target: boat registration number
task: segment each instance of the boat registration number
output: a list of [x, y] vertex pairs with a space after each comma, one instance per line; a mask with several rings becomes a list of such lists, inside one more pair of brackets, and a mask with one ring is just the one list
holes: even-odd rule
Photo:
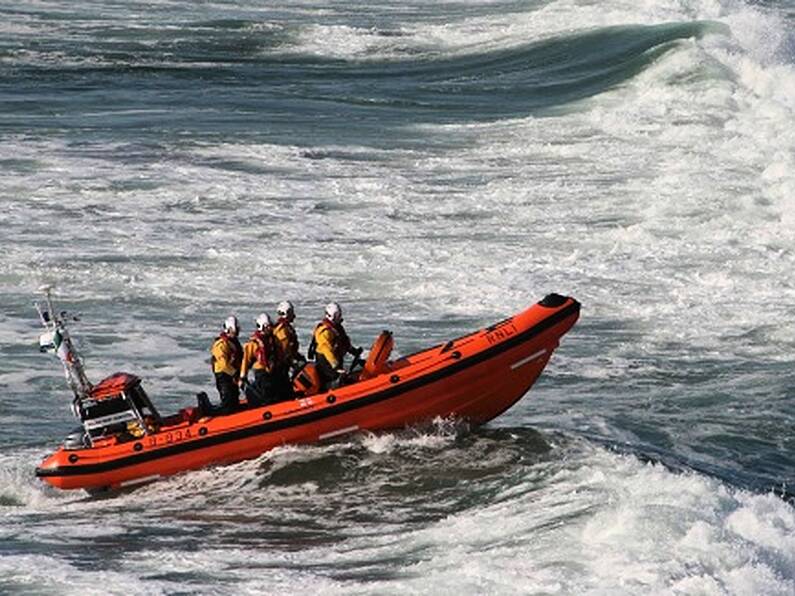
[[180, 429], [147, 437], [148, 447], [155, 447], [169, 445], [193, 438], [194, 436], [193, 432], [189, 429]]

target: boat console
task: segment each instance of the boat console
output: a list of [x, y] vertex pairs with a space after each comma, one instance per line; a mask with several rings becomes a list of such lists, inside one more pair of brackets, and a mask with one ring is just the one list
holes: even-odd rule
[[77, 412], [90, 442], [104, 437], [127, 434], [132, 438], [140, 437], [156, 430], [163, 423], [159, 414], [141, 385], [141, 380], [137, 376], [126, 373], [116, 373], [98, 383], [90, 391], [88, 396], [77, 403]]

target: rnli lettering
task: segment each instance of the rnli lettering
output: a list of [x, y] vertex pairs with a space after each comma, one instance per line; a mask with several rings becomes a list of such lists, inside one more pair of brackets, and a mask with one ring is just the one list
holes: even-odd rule
[[486, 338], [489, 344], [494, 344], [507, 339], [517, 333], [517, 329], [511, 322], [486, 334]]
[[148, 438], [148, 447], [159, 447], [173, 444], [193, 438], [193, 432], [189, 429], [182, 429], [150, 436]]

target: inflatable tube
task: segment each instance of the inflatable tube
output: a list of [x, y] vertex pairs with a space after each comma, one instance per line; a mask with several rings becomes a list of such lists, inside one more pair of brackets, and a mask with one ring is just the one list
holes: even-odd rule
[[[451, 415], [475, 425], [490, 421], [521, 399], [538, 378], [560, 341], [578, 319], [581, 305], [573, 298], [552, 296], [498, 323], [390, 362], [388, 358], [393, 342], [390, 333], [380, 335], [368, 357], [372, 372], [383, 368], [385, 372], [321, 393], [317, 393], [317, 372], [310, 362], [298, 376], [295, 387], [303, 394], [281, 403], [245, 408], [226, 415], [208, 415], [193, 406], [161, 419], [157, 428], [145, 427], [143, 437], [124, 431], [91, 437], [91, 445], [72, 439], [44, 459], [36, 469], [36, 476], [56, 488], [96, 490], [124, 488], [189, 470], [253, 458], [276, 446], [323, 441], [357, 432], [396, 429]], [[126, 388], [139, 387], [138, 377], [117, 375], [97, 386], [122, 385]]]

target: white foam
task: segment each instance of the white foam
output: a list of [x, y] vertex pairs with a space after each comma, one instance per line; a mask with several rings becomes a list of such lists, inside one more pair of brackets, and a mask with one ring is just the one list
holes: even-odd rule
[[405, 429], [402, 434], [364, 432], [359, 435], [362, 445], [369, 451], [375, 454], [386, 454], [391, 453], [396, 449], [416, 448], [425, 451], [432, 449], [440, 449], [450, 445], [460, 431], [461, 425], [457, 420], [437, 418], [433, 423], [433, 429]]
[[0, 557], [0, 577], [4, 582], [16, 588], [34, 593], [53, 593], [73, 595], [98, 595], [116, 591], [135, 595], [166, 594], [171, 593], [181, 587], [180, 583], [136, 578], [134, 582], [128, 574], [110, 571], [92, 571], [46, 555], [21, 555], [11, 554]]
[[[524, 477], [512, 472], [503, 489], [475, 508], [455, 506], [449, 515], [425, 524], [403, 525], [384, 511], [383, 521], [348, 527], [335, 547], [308, 544], [299, 550], [206, 547], [186, 552], [176, 542], [174, 548], [140, 550], [115, 571], [86, 571], [56, 556], [14, 554], [0, 559], [0, 578], [39, 591], [63, 583], [71, 594], [113, 584], [133, 593], [159, 593], [174, 590], [174, 581], [154, 578], [182, 573], [196, 589], [210, 588], [205, 578], [233, 583], [240, 592], [263, 590], [282, 594], [298, 584], [333, 593], [348, 593], [352, 588], [376, 591], [419, 590], [430, 584], [443, 590], [508, 591], [518, 590], [570, 592], [583, 591], [663, 593], [667, 590], [717, 590], [732, 593], [789, 594], [795, 587], [795, 512], [779, 497], [746, 493], [695, 473], [675, 474], [662, 467], [579, 443], [558, 445], [555, 458], [524, 466]], [[137, 525], [166, 516], [176, 538], [183, 529], [215, 523], [216, 539], [244, 528], [253, 504], [262, 499], [282, 524], [307, 519], [305, 510], [316, 501], [340, 500], [353, 509], [369, 499], [382, 481], [372, 478], [359, 495], [351, 486], [348, 496], [326, 487], [321, 492], [314, 483], [262, 484], [262, 464], [269, 463], [269, 474], [284, 466], [346, 452], [350, 442], [323, 446], [287, 447], [274, 450], [255, 461], [193, 472], [109, 499], [65, 501], [27, 501], [4, 513], [4, 528], [16, 533], [19, 526], [38, 541], [55, 541], [59, 549], [95, 539], [122, 537], [129, 530], [130, 512], [138, 512]], [[414, 560], [413, 564], [395, 570], [391, 579], [337, 580], [318, 570], [377, 568], [383, 560]], [[400, 441], [403, 449], [420, 449], [418, 457], [432, 457], [440, 445], [388, 434], [388, 442]], [[45, 524], [25, 523], [26, 515], [47, 511], [52, 519]], [[378, 456], [385, 453], [367, 436], [361, 445]], [[251, 568], [268, 568], [267, 577], [251, 573]], [[399, 534], [387, 529], [398, 523]]]
[[582, 29], [624, 25], [630, 23], [650, 24], [683, 19], [680, 5], [660, 1], [587, 4], [573, 0], [559, 0], [536, 7], [524, 5], [496, 10], [486, 16], [471, 16], [466, 4], [455, 3], [443, 22], [428, 22], [405, 24], [397, 30], [389, 30], [387, 36], [379, 29], [341, 25], [314, 24], [302, 29], [295, 45], [287, 50], [293, 52], [360, 60], [378, 60], [402, 58], [408, 54], [433, 56], [478, 53], [491, 49], [500, 49], [511, 46], [518, 46]]
[[4, 448], [4, 453], [0, 453], [0, 501], [3, 507], [9, 507], [8, 511], [14, 512], [21, 508], [47, 509], [60, 507], [73, 501], [81, 496], [57, 491], [45, 485], [34, 477], [34, 466], [47, 455], [47, 450], [16, 447], [12, 445]]
[[[421, 551], [425, 556], [397, 581], [410, 590], [429, 583], [444, 589], [499, 591], [631, 593], [664, 593], [670, 589], [716, 589], [730, 593], [788, 594], [794, 587], [791, 545], [792, 509], [779, 499], [730, 490], [716, 482], [694, 474], [676, 475], [659, 466], [642, 464], [633, 459], [594, 451], [576, 465], [562, 469], [551, 478], [521, 495], [515, 488], [507, 500], [498, 499], [493, 506], [455, 514], [426, 529], [416, 530], [374, 550]], [[389, 582], [376, 584], [375, 589], [389, 589]]]

